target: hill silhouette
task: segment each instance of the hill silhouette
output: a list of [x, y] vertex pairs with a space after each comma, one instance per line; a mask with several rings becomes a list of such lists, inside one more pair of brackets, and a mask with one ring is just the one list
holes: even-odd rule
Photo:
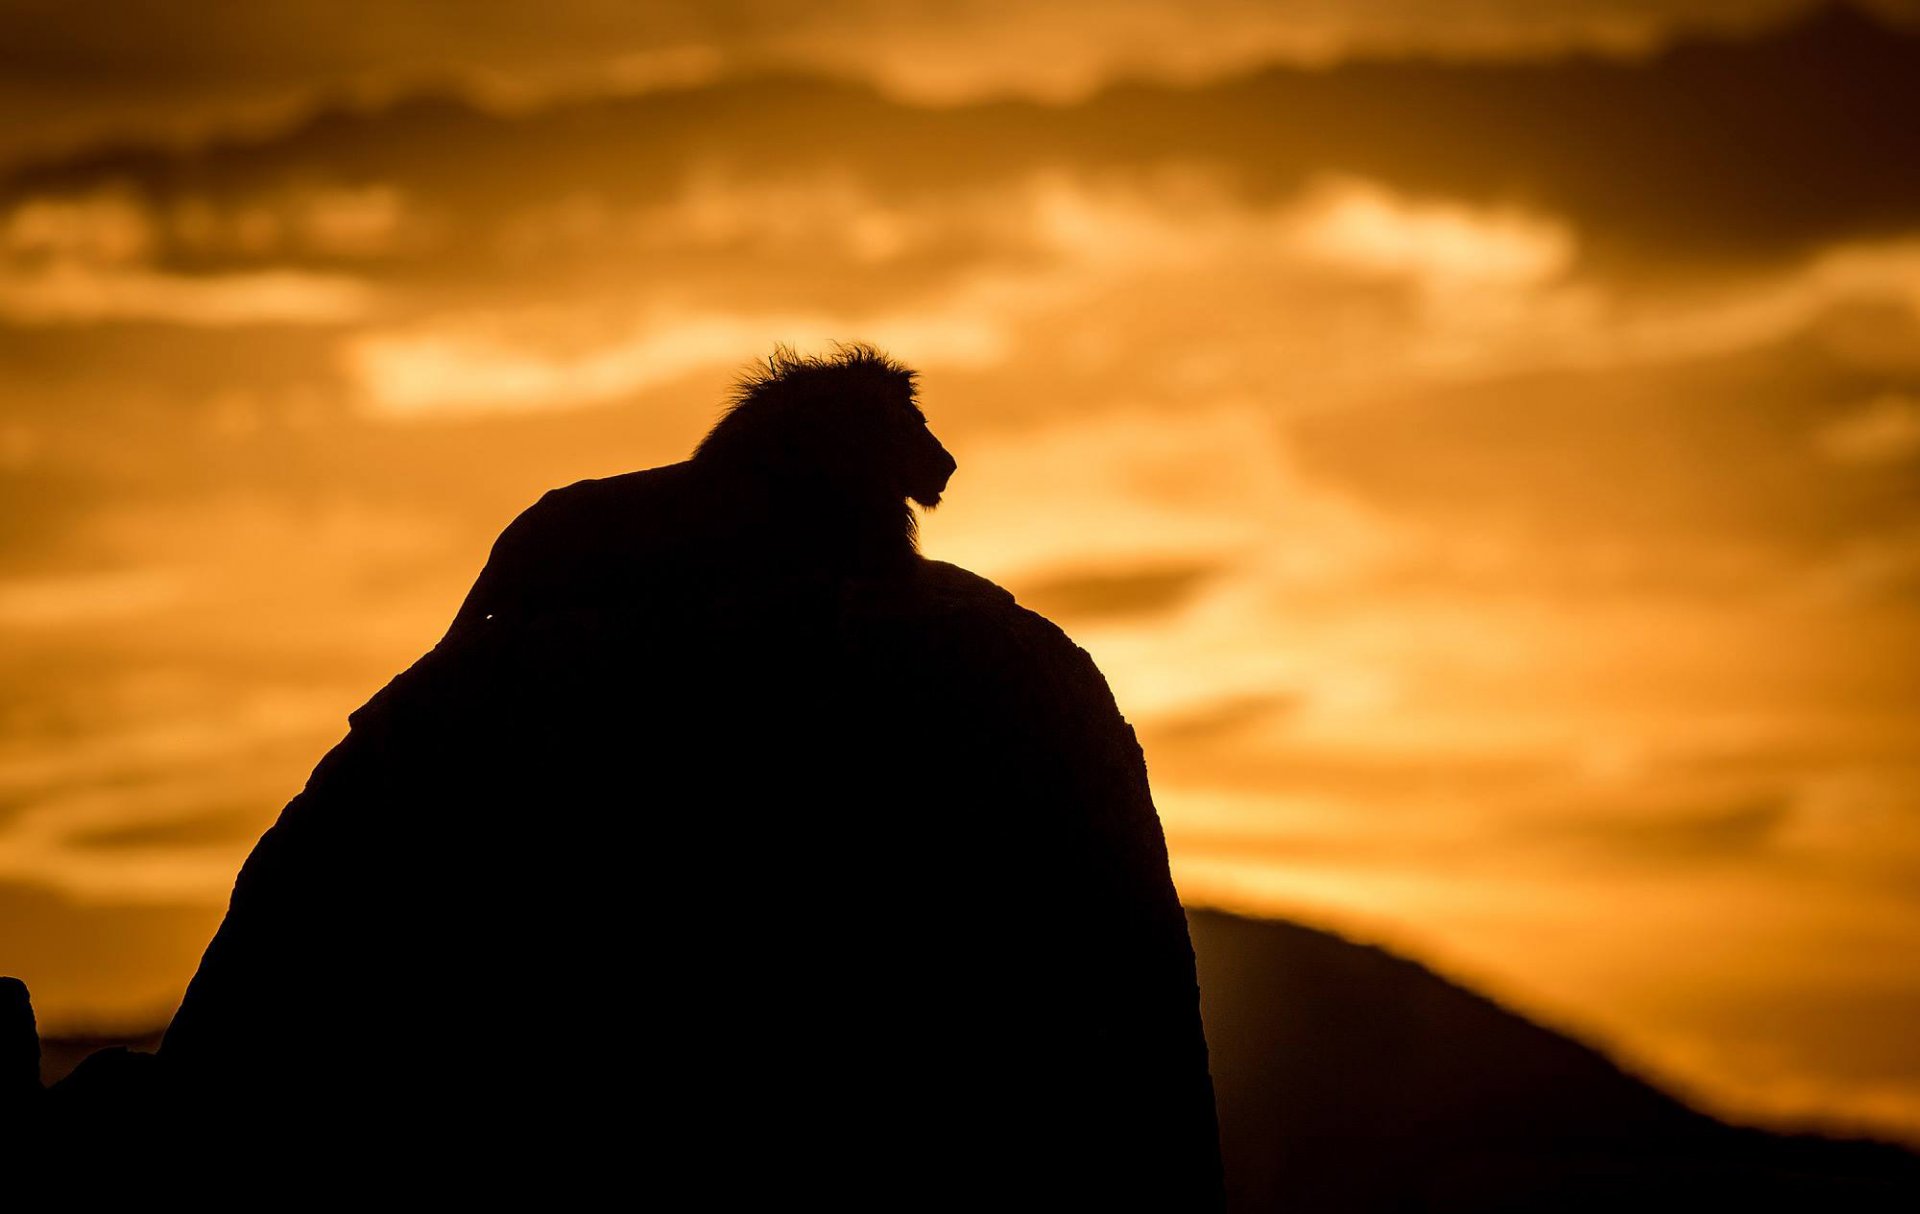
[[1909, 1208], [1920, 1193], [1920, 1156], [1888, 1144], [1776, 1133], [1727, 1125], [1626, 1072], [1597, 1050], [1539, 1025], [1402, 957], [1300, 925], [1197, 910], [1189, 913], [1218, 1101], [1230, 1210], [1237, 1212], [1534, 1211], [1620, 1210], [1677, 1201], [1703, 1208], [1861, 1210]]
[[[1920, 1157], [1890, 1144], [1764, 1132], [1715, 1121], [1623, 1070], [1596, 1050], [1535, 1023], [1400, 956], [1300, 924], [1193, 909], [1187, 912], [1198, 965], [1225, 1160], [1229, 1210], [1235, 1214], [1609, 1208], [1690, 1192], [1704, 1203], [1738, 1195], [1753, 1209], [1787, 1205], [1826, 1210], [1896, 1210], [1920, 1193]], [[593, 1066], [617, 1031], [584, 1020], [535, 1050], [543, 1068]], [[151, 1050], [160, 1043], [158, 1031], [115, 1038], [100, 1036], [44, 1042], [45, 1082], [57, 1083], [84, 1054], [113, 1044]], [[383, 1076], [405, 1076], [420, 1041], [396, 1034], [383, 1041], [371, 1065]]]

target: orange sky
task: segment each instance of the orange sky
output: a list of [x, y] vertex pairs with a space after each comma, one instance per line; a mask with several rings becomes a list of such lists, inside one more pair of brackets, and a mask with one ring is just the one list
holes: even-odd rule
[[1601, 1041], [1727, 1110], [1834, 1117], [1920, 1134], [1920, 616], [1920, 45], [1902, 5], [1793, 23], [1795, 3], [1063, 5], [819, 5], [795, 22], [762, 5], [543, 5], [537, 30], [519, 5], [379, 4], [362, 23], [329, 6], [201, 4], [190, 29], [156, 3], [104, 24], [57, 5], [0, 2], [25, 35], [0, 48], [0, 427], [0, 969], [27, 977], [50, 1026], [165, 1015], [191, 972], [242, 856], [361, 702], [438, 636], [500, 526], [547, 486], [684, 457], [710, 420], [735, 367], [779, 342], [869, 338], [924, 372], [925, 405], [962, 467], [923, 547], [1002, 581], [1092, 649], [1142, 736], [1187, 898], [1346, 925]]

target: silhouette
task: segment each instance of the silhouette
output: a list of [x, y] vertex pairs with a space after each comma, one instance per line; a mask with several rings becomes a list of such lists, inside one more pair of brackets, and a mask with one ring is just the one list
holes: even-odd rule
[[1219, 1105], [1229, 1210], [1239, 1214], [1293, 1211], [1339, 1212], [1619, 1211], [1641, 1208], [1864, 1210], [1911, 1209], [1920, 1197], [1920, 1156], [1887, 1143], [1774, 1133], [1725, 1124], [1627, 1073], [1602, 1054], [1507, 1010], [1400, 957], [1301, 926], [1194, 909], [1189, 914]]
[[[687, 463], [552, 492], [508, 528], [444, 640], [368, 702], [246, 861], [223, 921], [157, 1054], [99, 1053], [52, 1091], [66, 1133], [133, 1142], [132, 1109], [159, 1130], [194, 1136], [149, 1153], [148, 1169], [214, 1157], [344, 1183], [389, 1175], [497, 1194], [503, 1184], [585, 1194], [611, 1183], [729, 1209], [813, 1196], [852, 1209], [1017, 1207], [1206, 1210], [1220, 1201], [1217, 1140], [1190, 946], [1136, 740], [1088, 655], [989, 581], [916, 555], [908, 499], [934, 504], [954, 467], [914, 406], [911, 374], [864, 346], [818, 360], [776, 353]], [[542, 1053], [592, 1031], [562, 1062]]]
[[806, 358], [785, 347], [737, 382], [729, 408], [687, 462], [552, 490], [505, 529], [450, 630], [462, 636], [490, 619], [520, 619], [575, 606], [692, 591], [714, 592], [721, 584], [795, 577], [841, 577], [905, 572], [917, 557], [916, 518], [907, 502], [936, 506], [956, 466], [916, 403], [915, 374], [869, 346], [850, 343], [830, 357]]
[[[1219, 1102], [1230, 1212], [1240, 1214], [1292, 1211], [1341, 1212], [1623, 1209], [1694, 1195], [1701, 1208], [1799, 1208], [1840, 1211], [1911, 1208], [1920, 1191], [1920, 1156], [1886, 1143], [1765, 1132], [1716, 1122], [1625, 1072], [1601, 1054], [1387, 952], [1295, 924], [1190, 909], [1188, 916], [1202, 987], [1202, 1005]], [[47, 1082], [60, 1080], [83, 1054], [114, 1044], [152, 1049], [158, 1032], [119, 1040], [86, 1038], [46, 1040]], [[567, 1037], [533, 1044], [545, 1067], [567, 1068], [607, 1034], [604, 1024], [564, 1025]], [[395, 1039], [380, 1051], [380, 1080], [405, 1076], [412, 1042]]]
[[0, 1108], [16, 1106], [34, 1097], [40, 1085], [41, 1050], [36, 1024], [27, 989], [18, 979], [0, 977]]

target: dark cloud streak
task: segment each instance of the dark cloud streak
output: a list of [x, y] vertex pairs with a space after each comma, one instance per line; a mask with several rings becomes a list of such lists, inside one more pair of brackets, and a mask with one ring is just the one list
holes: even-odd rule
[[[1005, 0], [934, 6], [830, 0], [797, 8], [780, 0], [562, 0], [531, 6], [508, 0], [208, 0], [121, 0], [107, 9], [41, 0], [0, 0], [0, 147], [47, 146], [138, 130], [186, 135], [289, 110], [325, 95], [391, 95], [436, 80], [526, 95], [642, 85], [699, 71], [785, 64], [965, 97], [1078, 91], [1139, 71], [1208, 79], [1267, 60], [1324, 62], [1379, 53], [1549, 58], [1579, 47], [1631, 54], [1680, 36], [1753, 30], [1807, 8], [1818, 0], [1566, 0], [1551, 6], [1526, 3], [1284, 0], [1252, 7], [1233, 0], [1102, 0], [1098, 3], [1036, 6]], [[1870, 0], [1877, 11], [1911, 16], [1913, 0]]]
[[1081, 620], [1099, 620], [1159, 615], [1175, 610], [1190, 601], [1220, 570], [1209, 564], [1181, 564], [1168, 566], [1110, 571], [1064, 573], [1019, 583], [1013, 588], [1022, 604], [1045, 615]]
[[0, 198], [129, 181], [157, 200], [256, 193], [302, 176], [349, 182], [391, 182], [428, 201], [456, 197], [478, 217], [512, 212], [539, 197], [586, 191], [617, 202], [666, 198], [696, 167], [718, 165], [767, 179], [838, 166], [891, 196], [921, 197], [1063, 164], [1124, 169], [1174, 161], [1219, 163], [1253, 195], [1285, 195], [1316, 173], [1355, 173], [1416, 194], [1531, 205], [1574, 221], [1590, 261], [1671, 270], [1677, 265], [1733, 265], [1791, 257], [1829, 240], [1901, 233], [1920, 224], [1920, 162], [1910, 115], [1920, 111], [1920, 35], [1837, 9], [1762, 38], [1679, 45], [1643, 63], [1587, 58], [1531, 63], [1354, 62], [1322, 71], [1279, 68], [1195, 87], [1121, 85], [1070, 107], [1011, 101], [932, 109], [891, 101], [867, 85], [771, 76], [626, 97], [581, 100], [519, 115], [490, 112], [451, 95], [413, 97], [385, 107], [329, 109], [274, 137], [217, 144], [196, 154], [114, 151], [43, 163], [0, 181]]

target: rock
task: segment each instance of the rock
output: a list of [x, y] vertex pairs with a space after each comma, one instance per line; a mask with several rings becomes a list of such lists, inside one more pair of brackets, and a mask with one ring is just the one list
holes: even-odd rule
[[[408, 1172], [434, 1176], [477, 1156], [493, 1170], [603, 1181], [616, 1174], [730, 1206], [811, 1196], [848, 1209], [966, 1205], [1175, 1210], [1214, 1208], [1219, 1199], [1217, 1142], [1191, 953], [1139, 747], [1093, 662], [1055, 627], [982, 578], [934, 561], [891, 576], [762, 578], [693, 590], [667, 584], [453, 635], [369, 702], [244, 865], [230, 909], [159, 1052], [170, 1080], [219, 1143], [265, 1146], [311, 1164], [301, 1143], [350, 1137], [364, 1152], [328, 1150], [329, 1168], [399, 1141]], [[609, 1028], [609, 1039], [564, 1068], [536, 1056], [583, 1025]], [[395, 1037], [414, 1042], [397, 1084], [382, 1061]]]
[[40, 1046], [35, 1018], [27, 986], [17, 978], [0, 977], [0, 1109], [16, 1107], [40, 1093]]

